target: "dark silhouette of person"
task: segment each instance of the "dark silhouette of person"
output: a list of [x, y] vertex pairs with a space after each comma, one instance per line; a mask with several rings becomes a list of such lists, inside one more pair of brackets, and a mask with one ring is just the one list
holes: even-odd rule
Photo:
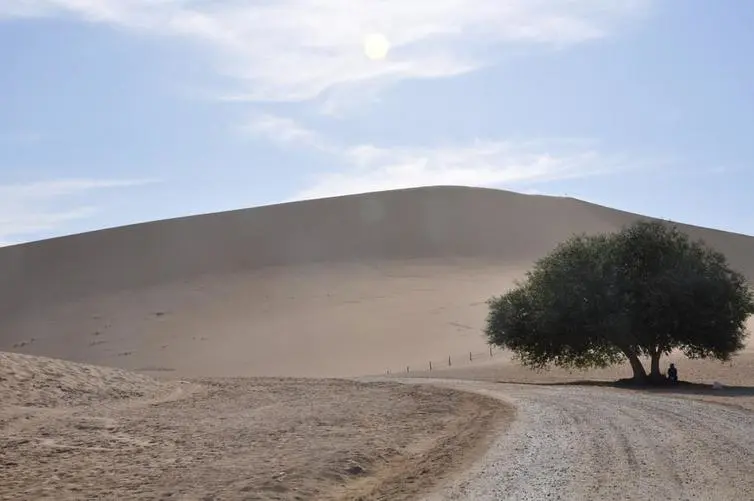
[[671, 363], [668, 369], [667, 374], [668, 379], [672, 382], [677, 383], [678, 381], [678, 373], [676, 368], [674, 364], [672, 363]]

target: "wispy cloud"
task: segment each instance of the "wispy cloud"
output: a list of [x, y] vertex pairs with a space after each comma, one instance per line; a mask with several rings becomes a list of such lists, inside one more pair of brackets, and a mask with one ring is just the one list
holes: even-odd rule
[[[22, 17], [65, 17], [114, 27], [157, 40], [178, 41], [227, 80], [227, 87], [213, 98], [239, 102], [317, 101], [321, 110], [332, 113], [373, 100], [377, 91], [404, 80], [443, 78], [479, 70], [522, 48], [563, 48], [611, 36], [625, 22], [645, 13], [654, 0], [406, 0], [212, 0], [0, 0], [0, 20]], [[241, 126], [243, 131], [282, 144], [306, 147], [331, 156], [337, 169], [315, 175], [296, 198], [309, 198], [433, 184], [459, 184], [483, 186], [535, 182], [612, 172], [629, 164], [628, 160], [604, 154], [593, 144], [554, 140], [527, 141], [492, 139], [463, 144], [388, 147], [374, 144], [340, 144], [287, 118], [271, 115], [257, 115]], [[100, 189], [126, 186], [133, 182], [75, 180], [0, 187], [0, 239], [59, 228], [72, 220], [91, 216], [96, 209], [78, 202], [61, 209], [58, 201]], [[362, 43], [369, 33], [382, 33], [391, 45], [387, 58], [377, 61], [365, 58]]]
[[343, 153], [348, 166], [338, 171], [318, 175], [310, 187], [298, 193], [297, 198], [302, 199], [431, 185], [461, 185], [486, 187], [523, 185], [571, 178], [588, 177], [613, 172], [627, 165], [618, 158], [611, 158], [594, 150], [572, 151], [545, 147], [538, 150], [532, 149], [525, 144], [502, 141], [479, 141], [472, 144], [438, 148], [383, 148], [367, 145], [350, 148]]
[[251, 117], [240, 127], [240, 131], [245, 134], [262, 137], [270, 141], [281, 144], [295, 144], [304, 145], [324, 150], [329, 150], [330, 146], [318, 133], [303, 126], [294, 120], [270, 114], [259, 114]]
[[97, 208], [87, 203], [86, 196], [95, 191], [103, 189], [133, 187], [156, 182], [149, 179], [129, 180], [65, 179], [22, 184], [0, 185], [0, 245], [26, 240], [31, 237], [60, 230], [72, 221], [88, 218], [97, 213]]
[[[506, 47], [531, 46], [563, 47], [609, 36], [623, 21], [645, 12], [652, 0], [623, 0], [619, 2], [596, 0], [420, 0], [407, 1], [363, 0], [356, 3], [350, 0], [285, 0], [265, 1], [219, 0], [208, 2], [192, 0], [4, 0], [0, 5], [0, 17], [74, 16], [88, 22], [109, 24], [152, 36], [188, 40], [210, 60], [217, 72], [232, 78], [235, 83], [224, 97], [233, 100], [264, 101], [290, 101], [307, 100], [343, 89], [350, 100], [356, 95], [350, 88], [370, 89], [405, 79], [446, 77], [476, 70], [495, 62]], [[365, 35], [380, 32], [390, 41], [391, 51], [384, 61], [372, 61], [363, 56], [362, 44]], [[328, 105], [332, 105], [332, 95], [328, 95]]]
[[623, 169], [636, 168], [644, 165], [635, 159], [601, 152], [594, 141], [582, 138], [552, 138], [532, 140], [477, 140], [467, 144], [458, 144], [435, 147], [388, 147], [369, 144], [341, 145], [289, 118], [264, 115], [251, 119], [245, 131], [283, 144], [316, 149], [333, 157], [334, 163], [340, 167], [335, 170], [318, 173], [310, 179], [309, 186], [295, 195], [292, 199], [305, 199], [429, 185], [505, 186], [529, 188], [530, 184], [615, 173]]

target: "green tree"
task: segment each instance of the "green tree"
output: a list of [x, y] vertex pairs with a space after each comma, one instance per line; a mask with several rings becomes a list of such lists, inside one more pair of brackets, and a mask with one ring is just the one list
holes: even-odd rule
[[[628, 359], [636, 380], [661, 380], [660, 358], [677, 348], [690, 358], [711, 358], [727, 360], [744, 346], [746, 318], [754, 312], [754, 297], [743, 276], [730, 268], [724, 256], [701, 242], [693, 241], [674, 226], [657, 222], [638, 222], [615, 233], [595, 236], [578, 235], [556, 247], [550, 254], [536, 262], [524, 281], [506, 294], [491, 299], [485, 332], [491, 343], [512, 350], [523, 364], [537, 369], [552, 365], [570, 368], [605, 367]], [[650, 371], [648, 375], [641, 361], [642, 356], [650, 359]]]

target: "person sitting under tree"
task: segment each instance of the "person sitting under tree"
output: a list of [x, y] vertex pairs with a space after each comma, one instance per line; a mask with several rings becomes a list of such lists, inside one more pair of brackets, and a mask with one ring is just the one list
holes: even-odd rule
[[678, 375], [677, 370], [674, 364], [672, 363], [671, 363], [668, 369], [667, 373], [667, 377], [670, 382], [677, 383], [678, 381]]

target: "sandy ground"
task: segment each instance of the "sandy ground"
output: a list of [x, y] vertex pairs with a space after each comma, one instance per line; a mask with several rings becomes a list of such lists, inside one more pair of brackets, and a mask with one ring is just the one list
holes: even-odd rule
[[[126, 369], [140, 374], [2, 356], [2, 478], [13, 498], [84, 497], [77, 489], [121, 489], [122, 498], [172, 494], [172, 498], [356, 498], [398, 499], [424, 490], [450, 474], [436, 495], [448, 499], [598, 499], [630, 498], [642, 497], [744, 499], [754, 488], [744, 472], [753, 470], [750, 436], [754, 356], [750, 350], [729, 365], [678, 359], [681, 378], [701, 383], [722, 382], [728, 388], [716, 392], [704, 387], [664, 394], [613, 389], [599, 383], [629, 375], [625, 367], [587, 373], [533, 373], [505, 361], [505, 353], [489, 354], [482, 333], [489, 296], [504, 293], [539, 258], [573, 233], [612, 231], [640, 216], [565, 198], [522, 195], [494, 190], [436, 187], [333, 198], [135, 225], [0, 249], [0, 350]], [[685, 225], [682, 229], [724, 252], [735, 267], [754, 280], [754, 238]], [[450, 475], [477, 452], [481, 437], [511, 416], [489, 401], [447, 390], [447, 384], [517, 406], [517, 419], [466, 476]], [[258, 377], [343, 377], [387, 374], [393, 377], [350, 382], [253, 378]], [[590, 386], [525, 384], [521, 383], [566, 383], [587, 379]], [[426, 376], [454, 381], [426, 386]], [[398, 374], [411, 383], [395, 386]], [[432, 373], [419, 373], [433, 362]]]
[[[747, 409], [754, 411], [754, 351], [747, 350], [734, 357], [729, 363], [710, 360], [690, 360], [680, 355], [674, 355], [663, 361], [663, 368], [670, 362], [675, 362], [682, 380], [694, 383], [693, 388], [681, 387], [670, 389], [642, 390], [665, 394], [678, 398], [704, 400]], [[574, 385], [582, 384], [594, 387], [608, 385], [619, 379], [631, 377], [630, 367], [626, 364], [603, 369], [594, 369], [586, 371], [569, 371], [557, 368], [541, 371], [534, 371], [523, 367], [512, 360], [510, 353], [496, 353], [492, 363], [467, 363], [463, 367], [394, 375], [401, 378], [411, 377], [420, 378], [451, 379], [534, 385]], [[712, 389], [713, 382], [718, 382], [725, 387], [721, 390]]]
[[439, 388], [337, 380], [269, 379], [246, 378], [166, 382], [131, 373], [56, 360], [0, 353], [0, 470], [0, 499], [303, 499], [410, 499], [436, 485], [452, 472], [469, 466], [496, 432], [505, 428], [513, 416], [511, 407], [486, 397]]
[[460, 261], [453, 264], [429, 261], [405, 262], [366, 265], [348, 264], [266, 269], [229, 275], [196, 277], [189, 283], [170, 283], [133, 291], [121, 291], [52, 305], [12, 322], [6, 320], [0, 335], [6, 342], [5, 350], [117, 367], [171, 377], [229, 377], [248, 376], [345, 377], [383, 372], [392, 367], [425, 364], [427, 360], [486, 350], [486, 344], [479, 334], [486, 312], [486, 299], [512, 282], [521, 272], [521, 267], [490, 266], [474, 261]]

